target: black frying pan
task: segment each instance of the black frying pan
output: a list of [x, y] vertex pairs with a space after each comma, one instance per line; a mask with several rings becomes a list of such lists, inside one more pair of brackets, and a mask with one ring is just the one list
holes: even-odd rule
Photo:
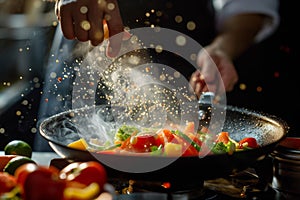
[[[236, 152], [232, 155], [225, 154], [213, 155], [209, 155], [201, 158], [197, 157], [181, 157], [177, 159], [166, 157], [112, 155], [92, 153], [67, 147], [69, 143], [78, 139], [78, 130], [74, 125], [78, 113], [85, 112], [87, 108], [67, 111], [53, 116], [43, 121], [40, 126], [40, 133], [49, 143], [52, 148], [56, 152], [62, 157], [74, 161], [78, 161], [97, 160], [102, 163], [106, 167], [109, 177], [116, 178], [169, 181], [183, 181], [195, 179], [205, 180], [225, 176], [237, 171], [245, 169], [253, 165], [259, 160], [264, 158], [267, 154], [271, 152], [280, 141], [285, 138], [289, 128], [285, 122], [277, 117], [264, 114], [257, 112], [231, 106], [226, 106], [226, 116], [223, 130], [229, 132], [231, 137], [237, 141], [245, 137], [250, 136], [255, 137], [261, 146], [260, 148], [240, 152]], [[152, 171], [142, 173], [118, 170], [106, 164], [107, 162], [119, 165], [134, 166], [135, 170], [140, 164], [150, 166], [154, 163], [168, 163], [165, 167]], [[61, 131], [64, 127], [68, 127], [68, 131]]]

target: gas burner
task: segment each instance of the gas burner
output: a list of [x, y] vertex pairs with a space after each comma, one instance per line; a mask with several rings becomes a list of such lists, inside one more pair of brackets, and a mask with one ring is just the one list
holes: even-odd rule
[[[211, 180], [207, 180], [189, 179], [189, 181], [170, 182], [166, 181], [156, 181], [138, 180], [119, 178], [109, 178], [108, 182], [114, 187], [116, 194], [113, 200], [174, 200], [251, 200], [261, 200], [265, 199], [276, 200], [293, 200], [299, 198], [285, 192], [272, 188], [273, 170], [272, 157], [265, 157], [263, 160], [259, 161], [252, 167], [226, 177], [222, 177]], [[70, 163], [67, 159], [53, 159], [50, 164], [60, 169]]]
[[195, 180], [191, 179], [189, 182], [179, 183], [174, 183], [159, 181], [129, 180], [114, 179], [109, 181], [114, 185], [117, 192], [117, 200], [130, 199], [128, 200], [143, 199], [145, 200], [150, 199], [173, 200], [231, 200], [254, 199], [258, 200], [263, 199], [274, 199], [278, 200], [285, 199], [289, 199], [287, 195], [272, 188], [271, 183], [273, 174], [272, 161], [271, 157], [267, 157], [262, 160], [257, 162], [253, 167], [236, 173], [226, 177], [222, 177], [211, 180]]

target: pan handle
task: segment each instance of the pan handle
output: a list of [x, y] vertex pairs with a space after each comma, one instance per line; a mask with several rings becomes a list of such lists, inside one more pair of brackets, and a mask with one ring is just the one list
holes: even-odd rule
[[199, 119], [201, 123], [201, 121], [206, 121], [210, 118], [212, 110], [213, 100], [214, 102], [215, 94], [212, 92], [205, 92], [203, 93], [202, 93], [199, 99], [198, 104], [199, 104], [198, 119]]

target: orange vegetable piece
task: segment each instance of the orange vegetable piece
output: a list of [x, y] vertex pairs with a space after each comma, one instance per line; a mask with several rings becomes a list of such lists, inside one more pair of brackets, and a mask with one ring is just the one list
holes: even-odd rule
[[217, 135], [217, 139], [216, 142], [224, 142], [222, 143], [227, 144], [229, 141], [229, 133], [227, 132], [221, 132]]

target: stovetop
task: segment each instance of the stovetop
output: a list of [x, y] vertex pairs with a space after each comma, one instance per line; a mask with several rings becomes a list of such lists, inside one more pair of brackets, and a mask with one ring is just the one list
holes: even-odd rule
[[[291, 199], [292, 196], [279, 191], [271, 187], [270, 183], [262, 183], [252, 167], [229, 177], [218, 178], [213, 180], [206, 180], [202, 183], [200, 182], [198, 187], [194, 186], [189, 189], [181, 191], [168, 191], [168, 189], [162, 190], [168, 183], [151, 183], [143, 181], [127, 180], [129, 181], [113, 180], [109, 180], [114, 186], [116, 193], [115, 200], [146, 200], [150, 199], [161, 200], [227, 200], [257, 199], [272, 199], [276, 200], [287, 199]], [[163, 188], [158, 189], [159, 185]]]
[[[180, 183], [183, 189], [177, 190], [178, 186], [175, 186], [168, 182], [135, 180], [108, 179], [108, 182], [111, 187], [109, 192], [113, 194], [113, 200], [244, 200], [242, 199], [249, 200], [293, 200], [299, 199], [299, 196], [283, 191], [277, 189], [272, 187], [273, 175], [273, 167], [272, 158], [266, 156], [266, 158], [258, 162], [254, 166], [226, 177], [222, 177], [211, 180], [193, 180], [192, 177], [190, 183]], [[67, 161], [62, 159], [53, 159], [50, 164], [59, 168], [60, 168], [67, 164]]]

